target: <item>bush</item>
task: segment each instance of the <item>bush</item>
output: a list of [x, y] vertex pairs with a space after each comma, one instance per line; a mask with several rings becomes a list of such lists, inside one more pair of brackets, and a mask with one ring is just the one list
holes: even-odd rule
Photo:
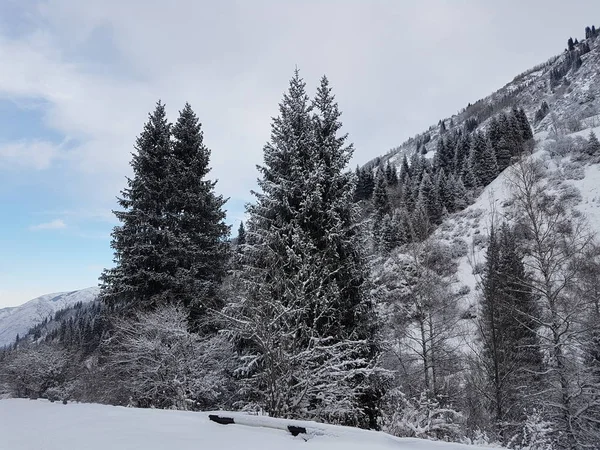
[[48, 344], [41, 344], [19, 349], [6, 358], [2, 375], [12, 395], [16, 397], [33, 398], [46, 397], [47, 392], [62, 385], [65, 381], [68, 358], [64, 350]]
[[106, 364], [100, 368], [100, 375], [106, 382], [113, 402], [130, 404], [141, 407], [153, 407], [167, 409], [207, 409], [219, 407], [228, 384], [226, 373], [232, 352], [228, 342], [219, 336], [202, 337], [188, 331], [187, 313], [175, 306], [165, 306], [154, 312], [140, 314], [132, 320], [116, 320], [114, 326], [115, 334], [102, 345], [106, 356]]

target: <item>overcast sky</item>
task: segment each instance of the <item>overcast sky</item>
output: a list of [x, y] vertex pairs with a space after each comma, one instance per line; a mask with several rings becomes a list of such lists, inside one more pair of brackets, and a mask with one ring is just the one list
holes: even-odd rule
[[255, 165], [262, 161], [262, 148], [269, 136], [271, 119], [296, 65], [313, 93], [321, 75], [328, 75], [343, 114], [344, 127], [356, 147], [353, 165], [363, 163], [509, 82], [515, 75], [563, 51], [569, 36], [581, 37], [593, 17], [600, 26], [599, 0], [564, 1], [544, 0], [431, 0], [427, 1], [277, 0], [204, 1], [102, 0], [0, 0], [0, 172], [0, 307], [15, 305], [45, 293], [72, 290], [95, 285], [102, 268], [111, 265], [110, 232], [115, 223], [111, 212], [116, 194], [124, 187], [134, 141], [156, 101], [162, 98], [173, 122], [184, 103], [189, 101], [203, 123], [206, 144], [212, 149], [212, 177], [220, 179], [216, 189], [229, 198], [227, 219], [237, 227], [257, 175]]

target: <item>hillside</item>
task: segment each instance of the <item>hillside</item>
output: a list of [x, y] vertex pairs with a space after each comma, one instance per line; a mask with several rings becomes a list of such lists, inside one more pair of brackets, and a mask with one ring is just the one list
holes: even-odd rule
[[[372, 167], [390, 162], [399, 166], [403, 156], [419, 151], [433, 157], [440, 136], [455, 131], [474, 128], [483, 129], [492, 116], [515, 105], [524, 109], [536, 133], [546, 132], [573, 133], [587, 128], [600, 126], [600, 39], [581, 39], [571, 52], [567, 50], [521, 74], [492, 94], [467, 106], [455, 115], [443, 119], [384, 155], [375, 158], [366, 165]], [[548, 108], [543, 107], [544, 102]]]
[[58, 311], [72, 306], [80, 302], [87, 303], [96, 299], [99, 293], [99, 288], [94, 287], [84, 289], [70, 292], [47, 294], [31, 300], [19, 306], [15, 307], [0, 309], [0, 347], [13, 343], [17, 335], [23, 336], [26, 333], [33, 327], [53, 315]]
[[[386, 154], [375, 158], [365, 165], [365, 169], [385, 168], [388, 164], [401, 170], [404, 156], [412, 162], [411, 156], [418, 154], [433, 162], [441, 142], [461, 142], [456, 136], [489, 131], [490, 125], [501, 114], [510, 113], [511, 108], [523, 108], [533, 130], [532, 158], [544, 161], [549, 186], [557, 191], [574, 190], [578, 202], [576, 209], [585, 215], [593, 231], [600, 235], [600, 167], [597, 160], [581, 161], [579, 153], [591, 132], [600, 133], [600, 39], [589, 38], [576, 43], [571, 51], [566, 50], [561, 54], [515, 77], [511, 82], [492, 94], [468, 106], [455, 115], [444, 119]], [[465, 314], [477, 305], [478, 266], [483, 263], [492, 216], [498, 221], [510, 216], [508, 181], [510, 167], [503, 171], [489, 184], [482, 189], [472, 191], [476, 195], [464, 209], [447, 215], [435, 228], [432, 238], [451, 247], [458, 269], [455, 279], [456, 291], [468, 292], [461, 306]], [[399, 249], [389, 258], [383, 258], [374, 263], [376, 281], [387, 271], [394, 270], [405, 249]], [[394, 202], [393, 191], [390, 195], [392, 206]]]
[[[205, 413], [128, 408], [89, 404], [64, 404], [18, 399], [0, 400], [0, 447], [13, 450], [27, 450], [41, 448], [48, 450], [63, 450], [67, 448], [92, 450], [119, 449], [163, 450], [169, 448], [180, 450], [207, 448], [213, 450], [243, 448], [249, 450], [284, 450], [298, 448], [317, 450], [334, 449], [357, 450], [361, 449], [378, 450], [477, 450], [478, 447], [421, 440], [396, 438], [383, 433], [305, 422], [287, 421], [268, 418], [250, 418], [249, 425], [220, 425], [210, 421]], [[291, 424], [306, 426], [308, 434], [295, 437], [280, 427]], [[31, 423], [36, 424], [36, 433], [29, 432]]]

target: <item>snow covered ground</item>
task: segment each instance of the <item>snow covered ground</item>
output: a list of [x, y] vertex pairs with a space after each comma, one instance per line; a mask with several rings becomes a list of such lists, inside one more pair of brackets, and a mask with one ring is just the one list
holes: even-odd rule
[[[220, 425], [210, 421], [207, 413], [126, 408], [93, 404], [73, 404], [52, 403], [42, 400], [8, 399], [0, 401], [0, 450], [161, 450], [241, 449], [248, 450], [283, 450], [299, 448], [315, 450], [476, 450], [482, 447], [469, 446], [416, 439], [399, 439], [383, 433], [336, 426], [233, 414], [242, 424]], [[294, 437], [284, 429], [289, 424], [307, 427], [308, 435]]]

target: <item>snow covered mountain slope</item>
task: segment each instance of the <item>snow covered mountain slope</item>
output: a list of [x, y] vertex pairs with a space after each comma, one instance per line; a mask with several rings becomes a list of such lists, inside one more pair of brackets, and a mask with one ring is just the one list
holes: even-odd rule
[[[440, 136], [444, 133], [463, 129], [484, 128], [492, 116], [514, 105], [524, 109], [536, 133], [545, 132], [573, 133], [582, 129], [600, 126], [600, 37], [581, 40], [571, 52], [566, 50], [561, 54], [517, 76], [502, 88], [485, 98], [479, 100], [452, 116], [444, 119], [385, 154], [370, 161], [367, 166], [374, 167], [388, 161], [399, 166], [403, 155], [419, 151], [432, 157]], [[544, 103], [548, 108], [543, 108]]]
[[52, 315], [57, 311], [74, 305], [79, 302], [86, 303], [93, 301], [98, 297], [99, 291], [99, 287], [91, 287], [82, 290], [44, 295], [16, 307], [0, 309], [0, 347], [13, 343], [18, 334], [22, 336], [31, 328], [45, 319]]
[[[162, 450], [166, 449], [189, 450], [208, 449], [285, 450], [298, 448], [316, 450], [332, 450], [336, 449], [353, 450], [481, 450], [477, 447], [415, 439], [396, 438], [384, 433], [308, 422], [300, 422], [260, 417], [244, 416], [248, 419], [246, 425], [220, 425], [210, 421], [207, 413], [128, 408], [91, 404], [70, 404], [66, 405], [39, 400], [9, 399], [0, 401], [0, 449], [15, 450], [43, 449], [48, 450], [82, 449], [89, 450], [124, 449]], [[307, 427], [307, 434], [294, 437], [281, 427], [289, 424]], [[35, 422], [35, 433], [31, 433], [31, 426]]]
[[[484, 189], [475, 202], [462, 211], [449, 216], [436, 230], [432, 237], [445, 243], [452, 247], [465, 249], [464, 254], [456, 259], [459, 267], [457, 277], [459, 286], [467, 286], [472, 293], [467, 297], [469, 301], [465, 308], [469, 309], [477, 304], [477, 297], [478, 267], [484, 262], [488, 235], [493, 220], [497, 223], [507, 219], [510, 223], [511, 212], [510, 191], [508, 179], [512, 170], [510, 166]], [[590, 231], [600, 238], [600, 164], [578, 159], [577, 151], [570, 151], [563, 154], [555, 153], [557, 148], [568, 148], [576, 144], [576, 138], [586, 138], [592, 130], [595, 134], [600, 133], [600, 127], [595, 127], [564, 135], [559, 135], [540, 132], [535, 135], [536, 144], [534, 152], [528, 157], [542, 161], [545, 169], [545, 177], [548, 188], [559, 194], [566, 195], [575, 203], [575, 209], [582, 213], [586, 219]]]

